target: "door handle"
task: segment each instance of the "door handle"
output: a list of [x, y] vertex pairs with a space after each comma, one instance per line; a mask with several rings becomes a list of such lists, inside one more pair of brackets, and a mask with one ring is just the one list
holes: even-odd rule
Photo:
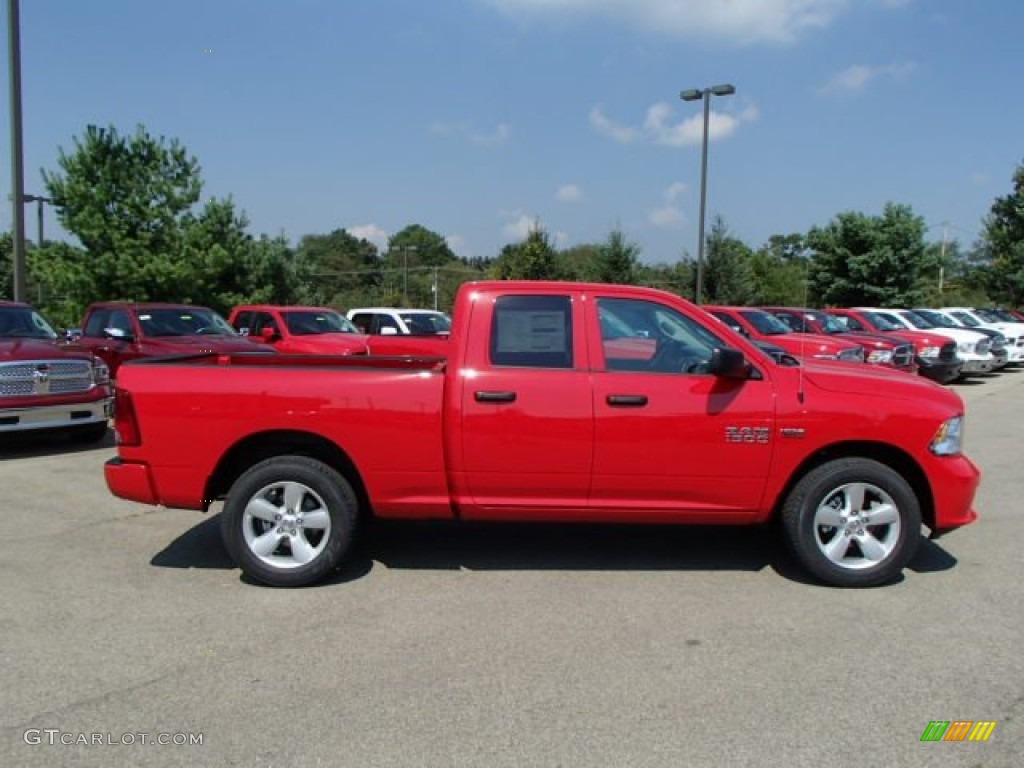
[[647, 405], [649, 398], [645, 395], [608, 395], [605, 400], [609, 406], [620, 407], [641, 407]]
[[510, 403], [515, 401], [517, 396], [516, 392], [512, 391], [476, 391], [474, 397], [477, 402], [502, 403]]

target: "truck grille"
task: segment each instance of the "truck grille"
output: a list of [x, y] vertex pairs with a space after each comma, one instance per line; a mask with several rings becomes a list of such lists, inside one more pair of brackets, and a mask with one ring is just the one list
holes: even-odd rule
[[897, 345], [893, 351], [893, 364], [897, 366], [908, 366], [913, 360], [913, 349], [911, 345]]
[[87, 392], [93, 387], [92, 366], [88, 360], [38, 360], [7, 363], [0, 363], [0, 396], [22, 396], [61, 395]]

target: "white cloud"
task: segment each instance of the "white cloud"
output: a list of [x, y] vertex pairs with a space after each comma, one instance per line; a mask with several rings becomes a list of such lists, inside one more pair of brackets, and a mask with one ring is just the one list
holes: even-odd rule
[[364, 239], [374, 244], [381, 249], [387, 246], [389, 235], [385, 230], [375, 224], [366, 224], [368, 225], [350, 226], [345, 229], [354, 237], [360, 239]]
[[505, 237], [517, 240], [524, 240], [535, 230], [539, 227], [539, 221], [537, 217], [531, 216], [524, 214], [520, 214], [515, 220], [508, 223], [503, 227], [502, 232]]
[[[761, 42], [789, 42], [808, 31], [827, 27], [843, 12], [854, 4], [851, 0], [478, 0], [517, 18], [548, 18], [554, 16], [569, 18], [602, 17], [614, 23], [621, 23], [673, 37], [682, 38], [723, 40], [739, 44], [749, 44]], [[882, 7], [900, 5], [894, 0], [884, 0]]]
[[669, 204], [651, 211], [648, 215], [648, 219], [651, 224], [659, 228], [680, 228], [685, 222], [685, 217], [681, 211], [673, 205]]
[[567, 184], [560, 186], [556, 193], [556, 199], [561, 202], [577, 202], [582, 200], [583, 194], [582, 190], [578, 185], [572, 184]]
[[[666, 102], [658, 102], [648, 108], [642, 126], [636, 127], [617, 123], [606, 117], [599, 106], [595, 106], [590, 113], [591, 124], [599, 133], [620, 143], [630, 143], [640, 141], [673, 147], [691, 146], [701, 144], [703, 136], [703, 112], [674, 122], [674, 107]], [[760, 114], [756, 106], [748, 105], [737, 115], [717, 111], [712, 108], [709, 113], [709, 141], [725, 138], [735, 133], [741, 123], [756, 120]]]
[[471, 144], [484, 147], [496, 147], [506, 144], [511, 136], [511, 128], [508, 124], [500, 123], [491, 132], [481, 132], [466, 123], [451, 123], [443, 121], [434, 121], [428, 127], [428, 131], [435, 135], [443, 137], [457, 137]]
[[681, 194], [687, 190], [687, 186], [681, 182], [674, 182], [668, 187], [666, 189], [663, 194], [666, 202], [670, 203], [675, 201]]
[[881, 66], [853, 65], [837, 73], [820, 88], [820, 92], [825, 93], [861, 92], [873, 81], [879, 78], [904, 79], [913, 73], [917, 67], [915, 62], [896, 62]]
[[449, 248], [457, 255], [459, 255], [465, 252], [467, 247], [467, 241], [462, 235], [454, 233], [445, 236], [445, 240]]
[[590, 113], [590, 122], [597, 132], [614, 140], [620, 143], [629, 143], [635, 140], [639, 137], [640, 133], [638, 129], [627, 126], [623, 126], [616, 123], [607, 118], [599, 106], [595, 106]]

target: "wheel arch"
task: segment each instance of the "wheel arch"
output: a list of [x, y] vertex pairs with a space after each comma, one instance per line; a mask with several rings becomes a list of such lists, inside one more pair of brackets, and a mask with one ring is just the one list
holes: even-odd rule
[[318, 460], [334, 469], [348, 481], [356, 495], [361, 516], [371, 516], [372, 510], [368, 493], [359, 471], [351, 457], [338, 445], [319, 434], [297, 430], [272, 430], [249, 435], [232, 446], [220, 460], [207, 481], [204, 497], [207, 507], [215, 500], [224, 498], [234, 482], [248, 469], [261, 461], [278, 456], [293, 455], [304, 456]]
[[899, 474], [907, 481], [918, 500], [922, 521], [930, 528], [934, 528], [935, 510], [933, 493], [924, 471], [916, 460], [907, 452], [890, 444], [868, 441], [849, 441], [829, 445], [808, 456], [792, 474], [780, 491], [773, 507], [772, 519], [778, 519], [785, 501], [798, 482], [811, 471], [830, 461], [847, 458], [862, 458], [874, 460], [889, 467]]

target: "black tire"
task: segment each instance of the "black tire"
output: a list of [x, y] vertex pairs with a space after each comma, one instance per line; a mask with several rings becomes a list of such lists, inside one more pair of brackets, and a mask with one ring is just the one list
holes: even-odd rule
[[351, 548], [358, 520], [358, 502], [349, 482], [334, 469], [316, 459], [290, 455], [271, 458], [254, 465], [238, 478], [229, 491], [221, 515], [222, 538], [229, 554], [245, 574], [256, 581], [275, 587], [300, 587], [320, 581], [337, 568]]
[[787, 543], [803, 566], [824, 583], [839, 587], [870, 587], [890, 582], [896, 578], [914, 555], [921, 537], [921, 514], [918, 499], [904, 478], [886, 465], [865, 458], [845, 458], [831, 461], [812, 470], [797, 483], [785, 501], [782, 511], [782, 523]]
[[83, 426], [74, 427], [70, 433], [70, 438], [73, 442], [86, 444], [98, 442], [102, 440], [106, 437], [108, 430], [108, 425], [106, 421], [96, 423]]

